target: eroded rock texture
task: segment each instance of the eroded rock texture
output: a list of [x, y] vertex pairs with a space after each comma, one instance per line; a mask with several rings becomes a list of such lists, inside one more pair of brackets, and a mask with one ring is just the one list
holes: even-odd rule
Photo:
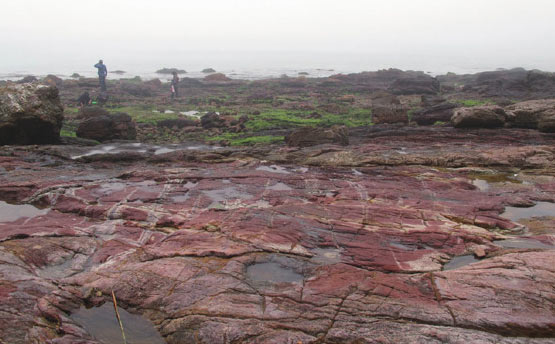
[[58, 90], [55, 86], [51, 86], [29, 83], [11, 85], [0, 88], [0, 145], [29, 144], [41, 144], [54, 143], [58, 142], [63, 118], [63, 108], [58, 95]]
[[[99, 343], [72, 316], [82, 305], [95, 306], [110, 301], [113, 290], [120, 306], [149, 319], [167, 343], [553, 343], [555, 330], [555, 239], [553, 227], [543, 227], [541, 234], [501, 216], [505, 207], [555, 202], [554, 137], [534, 131], [498, 129], [487, 132], [463, 132], [450, 128], [404, 130], [375, 128], [359, 136], [357, 146], [324, 145], [302, 148], [280, 147], [264, 152], [255, 149], [181, 150], [155, 156], [148, 148], [140, 160], [126, 160], [121, 152], [109, 160], [105, 154], [85, 161], [86, 147], [45, 147], [40, 150], [12, 148], [0, 157], [0, 198], [11, 203], [41, 206], [42, 210], [0, 222], [0, 340], [7, 343]], [[442, 270], [457, 257], [474, 255], [482, 258], [467, 266]], [[0, 203], [0, 209], [8, 209], [7, 203]], [[506, 169], [503, 173], [486, 166]]]

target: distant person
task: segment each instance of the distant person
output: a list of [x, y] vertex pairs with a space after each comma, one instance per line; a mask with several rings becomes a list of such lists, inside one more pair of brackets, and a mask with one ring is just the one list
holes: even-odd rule
[[103, 60], [99, 60], [99, 62], [93, 66], [98, 69], [98, 72], [100, 87], [102, 91], [106, 91], [106, 85], [105, 81], [108, 71], [107, 73], [107, 69], [106, 65], [103, 64]]
[[173, 77], [171, 81], [171, 98], [172, 100], [178, 97], [178, 87], [179, 79], [178, 75], [176, 71], [173, 71]]
[[86, 90], [84, 93], [80, 95], [80, 96], [77, 100], [80, 107], [83, 107], [91, 104], [91, 99], [89, 94]]

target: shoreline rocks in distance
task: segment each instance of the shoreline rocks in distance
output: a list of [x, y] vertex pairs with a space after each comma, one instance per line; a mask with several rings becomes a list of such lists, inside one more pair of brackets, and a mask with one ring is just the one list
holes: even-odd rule
[[185, 70], [176, 68], [163, 68], [156, 71], [157, 74], [172, 74], [175, 72], [179, 74], [185, 74], [187, 73]]

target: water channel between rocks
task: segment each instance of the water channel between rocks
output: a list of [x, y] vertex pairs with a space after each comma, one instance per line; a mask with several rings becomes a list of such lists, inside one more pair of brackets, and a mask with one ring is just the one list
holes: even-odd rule
[[[118, 323], [116, 319], [114, 308], [112, 303], [106, 303], [99, 307], [87, 308], [83, 307], [70, 315], [70, 318], [85, 329], [88, 333], [103, 344], [123, 343], [121, 331]], [[118, 308], [121, 320], [124, 327], [125, 334], [128, 344], [165, 344], [164, 340], [154, 327], [152, 323], [140, 315], [132, 314], [121, 308]]]
[[20, 205], [14, 205], [7, 203], [3, 201], [0, 201], [0, 222], [10, 222], [18, 220], [22, 218], [29, 218], [44, 215], [50, 210], [48, 209], [39, 209], [31, 205], [26, 204]]
[[259, 263], [251, 265], [247, 267], [247, 278], [252, 281], [257, 282], [277, 283], [286, 282], [290, 283], [293, 282], [299, 282], [303, 280], [303, 275], [296, 272], [293, 269], [274, 262], [267, 262], [265, 263]]
[[453, 258], [453, 259], [443, 266], [444, 271], [456, 269], [464, 266], [480, 261], [477, 259], [472, 255], [464, 255], [462, 256], [458, 256]]
[[500, 216], [508, 219], [512, 221], [517, 222], [520, 220], [533, 218], [536, 217], [543, 217], [547, 216], [551, 217], [555, 217], [555, 203], [545, 202], [537, 202], [534, 206], [525, 208], [519, 207], [506, 207], [504, 211]]

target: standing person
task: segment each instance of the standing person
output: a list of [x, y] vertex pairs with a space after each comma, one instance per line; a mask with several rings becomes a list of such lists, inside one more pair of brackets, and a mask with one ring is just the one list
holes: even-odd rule
[[178, 75], [176, 71], [175, 71], [171, 74], [173, 74], [173, 77], [171, 81], [171, 98], [172, 100], [178, 97], [178, 87], [179, 79]]
[[99, 60], [99, 62], [93, 66], [98, 69], [98, 72], [100, 87], [102, 91], [106, 91], [106, 86], [105, 81], [107, 74], [107, 70], [106, 65], [103, 64], [103, 60]]

